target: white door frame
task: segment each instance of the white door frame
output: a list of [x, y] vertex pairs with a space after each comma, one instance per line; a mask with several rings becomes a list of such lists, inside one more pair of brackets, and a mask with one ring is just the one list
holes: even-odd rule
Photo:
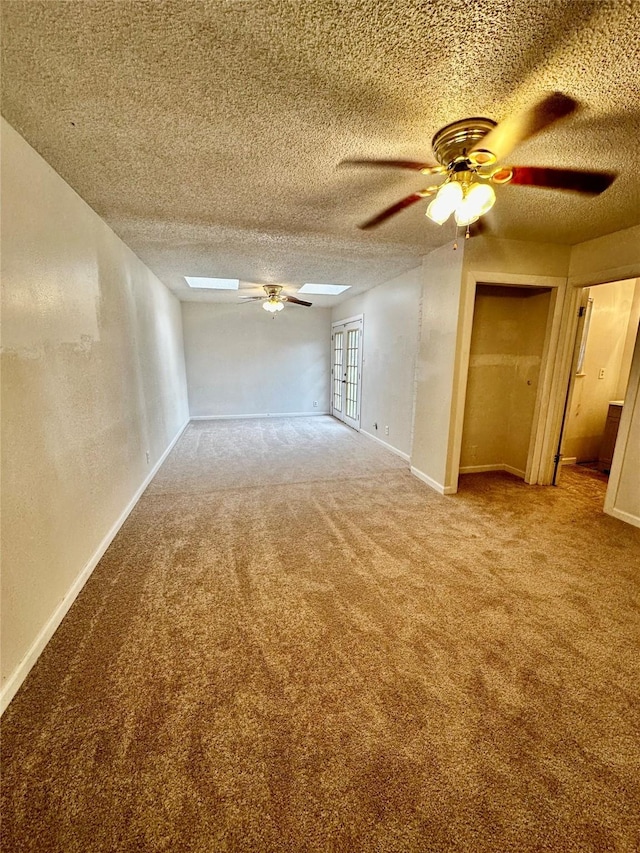
[[[558, 364], [546, 423], [547, 437], [543, 466], [544, 483], [552, 483], [555, 450], [560, 440], [565, 396], [571, 373], [575, 349], [575, 342], [579, 319], [578, 312], [584, 288], [640, 277], [640, 268], [627, 266], [594, 274], [569, 277], [567, 281], [567, 294], [561, 332], [562, 350], [558, 355]], [[604, 508], [607, 513], [633, 524], [637, 524], [636, 520], [614, 508], [620, 482], [624, 452], [629, 436], [633, 406], [640, 389], [640, 331], [637, 337], [628, 385], [606, 492]]]
[[[459, 329], [459, 361], [456, 367], [452, 405], [449, 469], [445, 484], [446, 493], [457, 492], [459, 472], [473, 320], [477, 285], [481, 283], [500, 285], [551, 289], [551, 298], [544, 345], [541, 360], [540, 378], [533, 419], [533, 425], [524, 481], [531, 484], [550, 482], [545, 480], [548, 437], [547, 433], [550, 405], [557, 379], [554, 368], [562, 339], [561, 335], [567, 289], [566, 277], [521, 275], [481, 272], [468, 272], [463, 283]], [[555, 449], [550, 457], [552, 466]]]
[[[363, 348], [364, 314], [359, 314], [347, 318], [332, 322], [331, 325], [331, 389], [330, 410], [332, 415], [356, 430], [360, 432], [362, 400], [362, 378]], [[357, 322], [360, 324], [358, 353], [359, 357], [358, 370], [357, 397], [357, 417], [355, 421], [351, 419], [346, 419], [345, 413], [335, 414], [333, 406], [333, 340], [336, 327], [340, 327]], [[344, 342], [343, 359], [346, 359], [346, 335], [345, 333]], [[346, 360], [344, 364], [346, 367]]]
[[561, 451], [566, 429], [567, 418], [571, 410], [576, 382], [576, 374], [585, 332], [585, 324], [591, 319], [588, 312], [589, 294], [589, 287], [581, 290], [576, 313], [577, 319], [569, 379], [568, 379], [557, 445], [557, 450], [553, 457], [553, 472], [550, 484], [557, 485], [562, 459]]
[[[540, 482], [546, 484], [552, 482], [555, 450], [559, 441], [562, 422], [564, 403], [573, 360], [576, 335], [579, 319], [578, 313], [583, 289], [587, 287], [640, 277], [640, 265], [609, 269], [593, 274], [568, 277], [560, 333], [560, 345], [556, 356], [557, 362], [549, 401], [545, 432], [542, 466], [542, 478]], [[610, 473], [609, 490], [614, 485]]]

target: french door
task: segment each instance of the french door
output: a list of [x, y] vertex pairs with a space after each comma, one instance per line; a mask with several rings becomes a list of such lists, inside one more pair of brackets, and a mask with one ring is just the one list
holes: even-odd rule
[[356, 430], [360, 429], [361, 364], [362, 342], [362, 316], [332, 325], [332, 389], [331, 414]]

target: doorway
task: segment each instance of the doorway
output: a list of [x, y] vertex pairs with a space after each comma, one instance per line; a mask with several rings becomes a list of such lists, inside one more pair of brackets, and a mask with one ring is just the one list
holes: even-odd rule
[[360, 430], [361, 374], [362, 333], [363, 321], [362, 315], [332, 324], [332, 360], [331, 377], [332, 381], [331, 414], [335, 417], [356, 430]]
[[597, 491], [599, 502], [604, 504], [608, 478], [611, 468], [621, 415], [624, 406], [640, 315], [640, 280], [628, 279], [585, 287], [581, 295], [578, 325], [554, 472], [554, 484], [581, 486]]
[[494, 471], [505, 471], [529, 482], [529, 478], [539, 400], [541, 371], [552, 311], [552, 287], [522, 286], [478, 282], [475, 291], [460, 456], [460, 474]]

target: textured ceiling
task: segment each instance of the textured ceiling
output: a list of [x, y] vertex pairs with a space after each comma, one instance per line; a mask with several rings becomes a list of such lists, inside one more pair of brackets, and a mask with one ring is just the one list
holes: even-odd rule
[[[247, 282], [298, 284], [307, 281], [352, 284], [351, 295], [418, 264], [420, 256], [451, 238], [451, 228], [437, 226], [423, 217], [424, 205], [416, 205], [370, 233], [357, 230], [357, 224], [427, 182], [423, 176], [391, 170], [336, 168], [341, 159], [352, 157], [431, 159], [430, 140], [437, 129], [459, 118], [480, 114], [499, 120], [551, 90], [562, 90], [582, 103], [581, 111], [516, 149], [510, 163], [616, 170], [620, 178], [597, 199], [519, 186], [499, 187], [497, 204], [487, 218], [495, 236], [572, 244], [640, 222], [639, 131], [640, 0], [422, 0], [219, 0], [212, 2], [3, 0], [2, 113], [181, 299], [237, 299], [236, 295], [188, 291], [182, 275], [235, 277]], [[331, 304], [345, 297], [314, 297], [315, 304]]]

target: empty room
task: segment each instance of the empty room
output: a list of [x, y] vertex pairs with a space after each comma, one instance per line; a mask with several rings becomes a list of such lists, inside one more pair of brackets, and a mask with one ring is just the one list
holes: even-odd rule
[[640, 849], [640, 97], [640, 1], [277, 0], [3, 0], [1, 101], [2, 453], [1, 748], [2, 848], [13, 853], [156, 851], [204, 853], [634, 853]]

